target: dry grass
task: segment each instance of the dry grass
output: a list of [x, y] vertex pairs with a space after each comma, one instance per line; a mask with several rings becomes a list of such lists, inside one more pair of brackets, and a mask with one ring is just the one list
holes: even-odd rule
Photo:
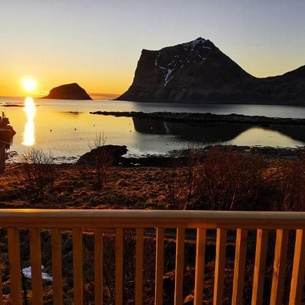
[[[93, 169], [85, 169], [79, 166], [73, 165], [52, 165], [55, 167], [56, 177], [53, 188], [40, 203], [34, 205], [38, 208], [107, 208], [126, 208], [141, 209], [148, 208], [157, 209], [168, 202], [168, 193], [163, 181], [165, 182], [166, 172], [158, 168], [128, 168], [112, 167], [110, 168], [107, 182], [101, 190], [96, 189], [96, 175]], [[0, 176], [0, 203], [2, 208], [29, 207], [29, 191], [24, 183], [24, 177], [22, 165], [13, 165], [9, 164], [6, 168], [6, 172]]]
[[[39, 202], [34, 203], [36, 208], [56, 208], [60, 209], [73, 208], [86, 209], [90, 208], [109, 209], [123, 208], [134, 209], [211, 209], [234, 210], [305, 210], [305, 158], [290, 160], [268, 160], [259, 155], [247, 154], [230, 151], [224, 152], [217, 148], [205, 156], [191, 155], [189, 160], [182, 164], [177, 163], [173, 166], [163, 167], [109, 167], [107, 180], [102, 189], [96, 188], [96, 169], [82, 166], [65, 164], [61, 165], [53, 165], [55, 179], [52, 187]], [[0, 207], [7, 208], [31, 207], [31, 192], [26, 183], [26, 175], [22, 164], [7, 164], [5, 173], [0, 176]]]

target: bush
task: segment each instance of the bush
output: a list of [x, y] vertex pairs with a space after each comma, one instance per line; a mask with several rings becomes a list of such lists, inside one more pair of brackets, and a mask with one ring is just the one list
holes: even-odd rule
[[46, 193], [52, 189], [54, 184], [55, 178], [55, 170], [54, 166], [53, 157], [51, 153], [47, 154], [40, 149], [30, 149], [24, 153], [21, 157], [21, 161], [23, 164], [23, 169], [25, 180], [25, 184], [31, 198], [34, 202], [38, 202], [44, 199]]
[[231, 150], [225, 151], [219, 147], [214, 147], [208, 154], [202, 163], [196, 167], [196, 183], [195, 187], [199, 199], [198, 199], [196, 208], [218, 210], [252, 210], [256, 208], [253, 205], [257, 200], [259, 192], [263, 189], [263, 185], [261, 172], [264, 167], [264, 163], [263, 158], [259, 155], [245, 154]]
[[[187, 209], [192, 208], [195, 198], [196, 172], [198, 167], [201, 162], [202, 158], [202, 154], [198, 150], [194, 149], [189, 149], [184, 159], [180, 160], [176, 160], [173, 165], [169, 170], [167, 182], [167, 188], [169, 193], [170, 207], [172, 209]], [[181, 161], [184, 163], [182, 167]]]
[[279, 198], [276, 200], [277, 204], [275, 208], [276, 210], [293, 211], [305, 211], [305, 159], [304, 157], [299, 160], [290, 161], [286, 161], [283, 165], [281, 169], [281, 174], [275, 182], [277, 184], [273, 187], [278, 189], [278, 194]]
[[93, 143], [89, 143], [89, 148], [91, 149], [91, 153], [95, 151], [94, 163], [94, 167], [96, 176], [96, 188], [98, 189], [102, 189], [103, 187], [107, 182], [107, 175], [109, 168], [113, 161], [113, 157], [111, 153], [107, 148], [106, 150], [106, 143], [107, 137], [105, 137], [104, 133], [97, 135], [94, 142]]

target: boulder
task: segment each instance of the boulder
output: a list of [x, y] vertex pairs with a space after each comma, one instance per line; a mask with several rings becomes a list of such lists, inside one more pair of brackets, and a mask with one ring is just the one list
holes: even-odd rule
[[105, 146], [100, 146], [91, 150], [91, 151], [86, 153], [83, 155], [78, 159], [77, 164], [85, 164], [94, 166], [98, 163], [102, 163], [105, 165], [113, 165], [117, 164], [122, 156], [123, 155], [127, 153], [127, 148], [125, 145], [119, 146], [121, 145], [103, 145]]

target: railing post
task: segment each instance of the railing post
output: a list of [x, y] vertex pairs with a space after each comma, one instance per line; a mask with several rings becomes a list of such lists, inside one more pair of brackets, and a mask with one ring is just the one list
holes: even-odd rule
[[258, 229], [257, 232], [257, 236], [256, 249], [254, 269], [253, 283], [252, 296], [252, 305], [261, 305], [263, 300], [263, 291], [265, 275], [266, 258], [267, 254], [268, 240], [268, 230]]
[[182, 305], [183, 299], [183, 288], [184, 266], [184, 249], [185, 229], [183, 228], [177, 228], [176, 249], [175, 280], [174, 305]]
[[204, 277], [205, 259], [205, 255], [206, 233], [206, 229], [198, 228], [197, 230], [196, 251], [196, 257], [195, 274], [195, 278], [194, 299], [194, 305], [202, 305], [203, 303], [203, 285]]
[[236, 236], [235, 258], [234, 265], [233, 291], [232, 296], [232, 305], [237, 305], [242, 304], [243, 294], [244, 283], [245, 267], [246, 257], [247, 241], [247, 237], [248, 231], [244, 229], [237, 229]]
[[216, 245], [215, 269], [214, 286], [214, 294], [213, 299], [214, 297], [213, 304], [216, 305], [222, 305], [223, 301], [224, 280], [225, 266], [226, 244], [227, 230], [218, 228], [217, 230]]
[[0, 249], [0, 304], [3, 304], [3, 287], [2, 272], [2, 254]]
[[73, 228], [72, 234], [73, 236], [73, 278], [74, 300], [74, 304], [77, 305], [82, 305], [83, 303], [83, 289], [82, 285], [83, 273], [82, 269], [83, 267], [82, 243], [82, 229], [80, 228]]
[[301, 229], [300, 229], [296, 231], [296, 236], [295, 247], [293, 267], [291, 283], [290, 297], [289, 301], [289, 305], [297, 305], [301, 304], [301, 300], [304, 283], [305, 261], [305, 230]]
[[284, 288], [285, 276], [286, 261], [288, 242], [288, 237], [289, 231], [287, 230], [278, 229], [276, 232], [276, 240], [274, 260], [273, 269], [272, 283], [271, 292], [270, 305], [281, 305], [282, 303], [283, 292]]
[[163, 279], [164, 259], [164, 229], [159, 227], [158, 227], [156, 231], [156, 252], [155, 273], [155, 305], [162, 305], [163, 295]]
[[101, 229], [95, 229], [95, 239], [94, 244], [95, 244], [94, 248], [95, 252], [95, 275], [94, 279], [95, 285], [95, 305], [103, 305], [103, 251], [104, 253], [103, 246], [103, 230]]
[[143, 244], [144, 230], [142, 229], [137, 229], [136, 232], [136, 269], [135, 290], [135, 305], [142, 305], [143, 303], [143, 259], [144, 251]]
[[123, 274], [123, 229], [121, 228], [116, 228], [115, 231], [115, 305], [122, 305], [123, 303], [123, 279], [124, 281]]
[[30, 255], [31, 271], [32, 275], [31, 279], [32, 283], [32, 294], [33, 292], [32, 299], [33, 305], [42, 305], [43, 298], [42, 283], [42, 275], [41, 254], [40, 229], [38, 228], [31, 228], [30, 231]]
[[18, 228], [8, 228], [8, 245], [9, 263], [10, 269], [11, 289], [11, 293], [12, 303], [15, 305], [22, 305], [22, 299], [21, 276], [21, 272], [20, 253], [19, 236], [19, 232]]
[[63, 290], [62, 269], [62, 249], [61, 230], [57, 228], [53, 228], [51, 231], [52, 239], [52, 259], [53, 281], [53, 300], [54, 304], [59, 305], [63, 305]]

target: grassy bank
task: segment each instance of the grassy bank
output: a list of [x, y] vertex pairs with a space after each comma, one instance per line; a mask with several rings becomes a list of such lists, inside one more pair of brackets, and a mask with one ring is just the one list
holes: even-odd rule
[[[0, 176], [0, 208], [108, 209], [203, 209], [226, 210], [264, 210], [301, 211], [305, 210], [305, 159], [301, 154], [287, 158], [271, 158], [260, 153], [216, 147], [210, 151], [204, 153], [190, 149], [183, 157], [161, 158], [159, 164], [155, 157], [150, 164], [147, 159], [144, 167], [133, 162], [128, 165], [116, 165], [109, 162], [86, 164], [38, 164], [24, 163], [7, 165], [5, 173]], [[124, 269], [128, 275], [124, 280], [124, 300], [132, 302], [134, 289], [134, 274], [135, 234], [134, 230], [124, 230]], [[93, 274], [94, 258], [94, 244], [92, 232], [88, 231], [83, 234], [84, 258], [84, 297], [87, 304], [93, 304], [94, 278]], [[106, 231], [104, 235], [105, 258], [104, 267], [105, 303], [112, 303], [114, 296], [114, 264], [115, 248], [113, 231]], [[164, 304], [173, 304], [174, 278], [175, 232], [169, 231], [165, 240]], [[72, 304], [73, 289], [72, 270], [73, 249], [71, 231], [62, 231], [63, 258], [64, 294], [65, 304]], [[185, 246], [184, 293], [185, 304], [192, 304], [194, 282], [195, 254], [194, 232], [189, 230]], [[145, 243], [145, 261], [144, 292], [145, 304], [153, 304], [153, 287], [155, 248], [155, 238], [153, 234], [146, 234]], [[204, 294], [205, 304], [212, 304], [215, 251], [215, 235], [210, 235], [206, 247], [205, 286]], [[234, 233], [230, 232], [227, 244], [226, 269], [225, 303], [230, 305], [234, 265]], [[255, 232], [252, 232], [247, 247], [247, 264], [245, 280], [245, 302], [250, 303], [255, 249]], [[46, 230], [41, 232], [43, 249], [42, 260], [46, 272], [52, 274], [50, 232]], [[265, 285], [270, 292], [274, 251], [274, 232], [270, 232]], [[22, 230], [21, 257], [22, 267], [30, 266], [29, 239], [28, 231]], [[45, 304], [52, 304], [52, 284], [44, 283]], [[9, 278], [7, 257], [3, 256], [2, 267], [4, 280]], [[26, 279], [25, 285], [27, 296], [31, 300], [31, 283]], [[1, 241], [1, 252], [6, 254], [7, 246], [4, 237]], [[291, 269], [292, 257], [289, 252], [286, 270]], [[290, 236], [289, 242], [293, 245], [295, 236]], [[4, 291], [9, 294], [9, 289], [5, 286]], [[7, 236], [3, 229], [1, 236]], [[268, 293], [265, 300], [268, 304]], [[284, 299], [289, 295], [285, 292]]]
[[[91, 208], [110, 209], [119, 208], [142, 209], [204, 209], [227, 210], [304, 210], [305, 186], [305, 159], [302, 155], [291, 158], [270, 158], [258, 153], [243, 152], [217, 147], [206, 153], [201, 153], [195, 150], [189, 150], [185, 157], [162, 159], [159, 167], [155, 157], [151, 166], [141, 166], [141, 163], [133, 163], [126, 166], [107, 163], [101, 165], [75, 164], [42, 164], [38, 166], [34, 164], [7, 164], [5, 172], [0, 177], [0, 207], [5, 208], [26, 208], [30, 207], [45, 208]], [[39, 194], [42, 184], [46, 184], [43, 194]], [[45, 173], [53, 177], [44, 177]]]

